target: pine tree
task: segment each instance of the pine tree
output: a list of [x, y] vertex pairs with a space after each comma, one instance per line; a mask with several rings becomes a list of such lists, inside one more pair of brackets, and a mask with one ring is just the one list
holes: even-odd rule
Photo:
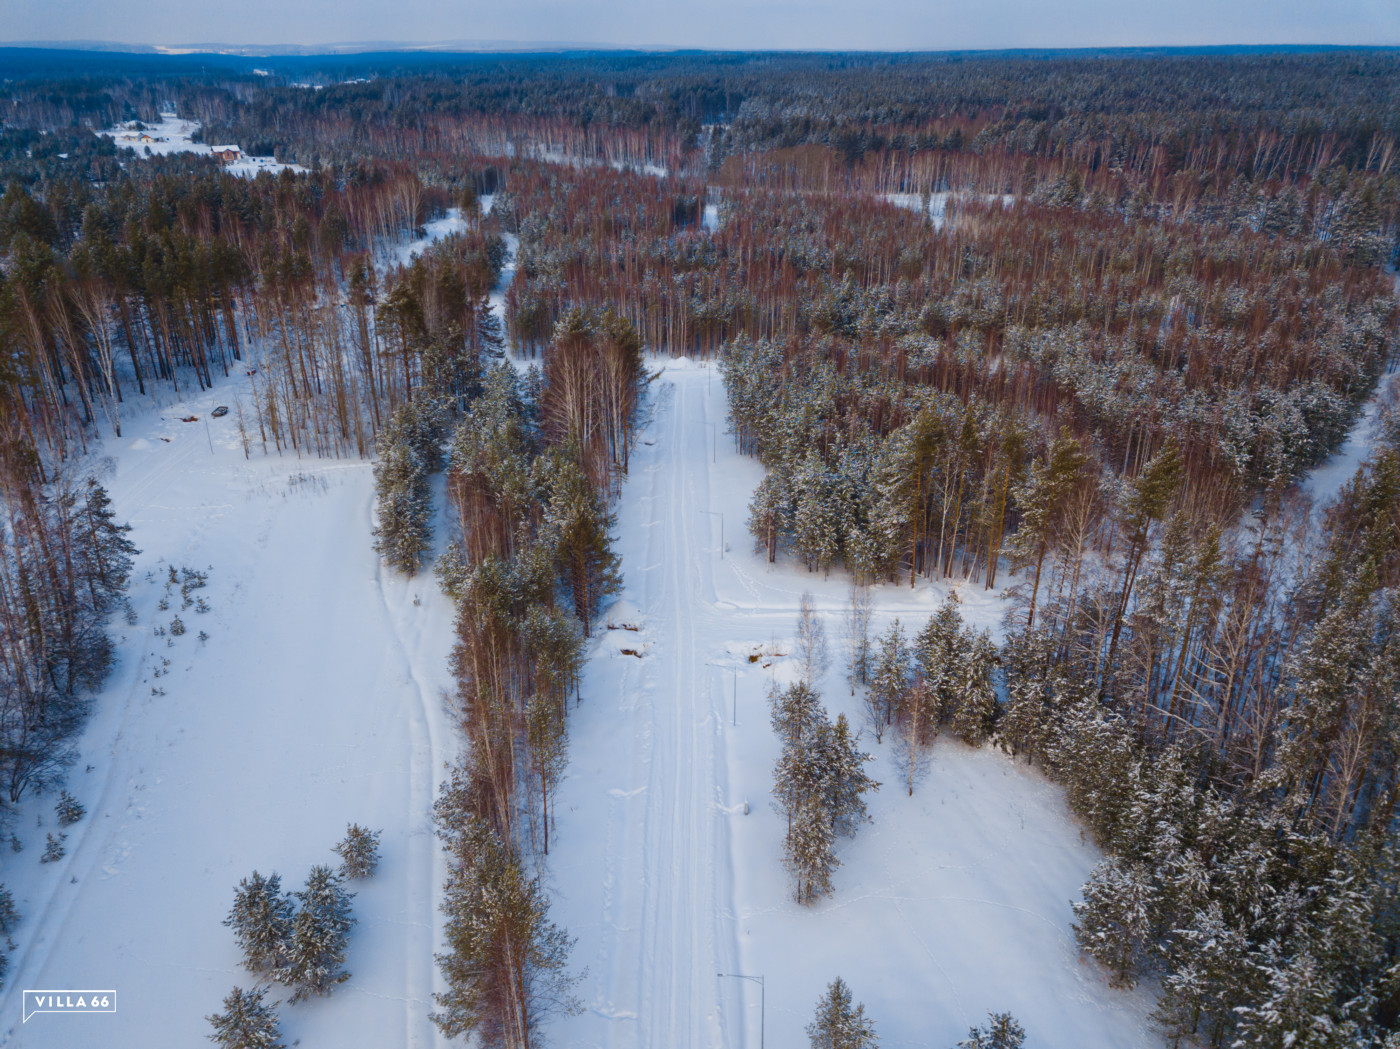
[[430, 548], [431, 532], [429, 521], [431, 510], [427, 473], [419, 457], [407, 441], [400, 440], [385, 444], [381, 439], [380, 456], [374, 467], [377, 496], [378, 524], [374, 530], [376, 551], [393, 567], [407, 574], [416, 572], [423, 555]]
[[818, 797], [804, 797], [790, 815], [789, 826], [784, 842], [785, 862], [795, 881], [795, 898], [798, 903], [807, 904], [831, 891], [831, 875], [839, 864], [834, 851], [834, 830], [830, 816]]
[[299, 907], [292, 921], [283, 962], [274, 972], [275, 978], [293, 989], [291, 1001], [295, 1003], [312, 995], [322, 996], [330, 994], [334, 986], [349, 979], [350, 975], [343, 967], [349, 931], [357, 921], [350, 913], [350, 901], [354, 896], [342, 888], [339, 875], [325, 864], [312, 867], [304, 889], [294, 894]]
[[620, 561], [612, 551], [608, 532], [612, 521], [604, 504], [573, 457], [561, 451], [552, 451], [535, 459], [530, 472], [536, 489], [543, 494], [544, 523], [541, 538], [542, 544], [552, 550], [560, 582], [567, 588], [573, 600], [574, 610], [586, 638], [591, 636], [591, 628], [603, 598], [621, 589]]
[[379, 859], [379, 839], [382, 831], [371, 831], [353, 823], [348, 825], [346, 837], [332, 850], [343, 859], [339, 872], [342, 878], [358, 878], [371, 876], [375, 872]]
[[1149, 536], [1152, 525], [1163, 517], [1181, 485], [1186, 468], [1175, 439], [1169, 439], [1158, 453], [1128, 486], [1118, 508], [1118, 514], [1127, 547], [1122, 568], [1123, 579], [1114, 605], [1112, 634], [1104, 666], [1106, 675], [1112, 672], [1124, 620], [1128, 610], [1130, 598], [1144, 559], [1150, 547]]
[[805, 682], [799, 681], [780, 691], [774, 686], [769, 695], [770, 719], [773, 729], [785, 747], [796, 745], [813, 724], [825, 717], [819, 695]]
[[1025, 481], [1015, 489], [1015, 502], [1020, 511], [1020, 522], [1008, 545], [1013, 564], [1033, 566], [1026, 625], [1033, 628], [1046, 555], [1053, 549], [1074, 490], [1084, 480], [1089, 458], [1075, 437], [1065, 428], [1052, 444], [1045, 461], [1033, 463]]
[[579, 1008], [570, 991], [575, 980], [565, 972], [572, 940], [548, 918], [548, 903], [538, 883], [527, 878], [518, 858], [482, 820], [457, 814], [463, 822], [449, 833], [451, 868], [443, 903], [448, 951], [436, 957], [449, 990], [434, 996], [438, 1009], [431, 1018], [447, 1039], [475, 1033], [483, 1045], [525, 1049], [535, 1042], [537, 1026], [551, 1010], [571, 1014]]
[[800, 601], [796, 641], [797, 655], [803, 669], [804, 680], [811, 683], [825, 671], [827, 656], [826, 638], [823, 623], [815, 609], [814, 600], [810, 592], [803, 591]]
[[96, 612], [104, 613], [114, 607], [125, 592], [134, 558], [140, 552], [127, 537], [131, 530], [130, 524], [118, 524], [107, 491], [90, 477], [86, 482], [84, 494], [75, 532], [75, 554], [86, 567], [85, 574]]
[[293, 904], [290, 896], [281, 892], [279, 875], [275, 872], [265, 879], [255, 870], [250, 878], [243, 879], [236, 890], [234, 905], [222, 923], [233, 930], [243, 957], [244, 967], [255, 973], [269, 973], [284, 963], [289, 946], [293, 914]]
[[791, 491], [786, 472], [779, 466], [775, 466], [760, 482], [749, 505], [749, 528], [757, 543], [765, 550], [768, 562], [775, 562], [780, 543], [790, 530], [794, 512]]
[[795, 877], [795, 899], [805, 904], [830, 891], [832, 871], [839, 865], [834, 849], [836, 835], [852, 836], [860, 822], [868, 819], [863, 794], [880, 786], [863, 771], [871, 756], [860, 751], [844, 714], [833, 724], [827, 718], [814, 693], [800, 683], [773, 695], [773, 724], [783, 741], [783, 749], [774, 772], [774, 794], [778, 808], [786, 817], [785, 864]]
[[838, 552], [840, 529], [833, 515], [832, 482], [830, 471], [815, 448], [809, 448], [793, 474], [792, 489], [798, 493], [793, 518], [793, 528], [795, 545], [809, 571], [828, 571]]
[[997, 712], [996, 694], [992, 676], [993, 668], [998, 659], [996, 649], [986, 631], [975, 634], [968, 629], [959, 636], [958, 660], [954, 677], [955, 698], [951, 706], [949, 725], [952, 732], [970, 746], [981, 746], [991, 735], [994, 729]]
[[879, 639], [877, 656], [866, 701], [868, 715], [878, 743], [881, 742], [884, 729], [891, 721], [903, 702], [908, 686], [908, 655], [901, 626], [896, 618], [886, 633]]
[[841, 977], [837, 977], [818, 1001], [813, 1021], [806, 1028], [812, 1049], [877, 1049], [879, 1042], [873, 1023], [866, 1015], [863, 1003], [852, 1006], [852, 992]]
[[11, 893], [7, 887], [0, 885], [0, 932], [4, 933], [7, 937], [11, 935], [19, 920], [19, 914]]
[[264, 1002], [264, 990], [260, 988], [248, 992], [236, 987], [223, 1001], [224, 1012], [206, 1017], [215, 1030], [208, 1037], [223, 1049], [284, 1049], [275, 1005]]
[[969, 1029], [969, 1037], [958, 1043], [958, 1049], [1021, 1049], [1024, 1043], [1025, 1035], [1024, 1029], [1009, 1013], [988, 1013], [989, 1023], [982, 1027]]
[[1097, 865], [1083, 889], [1083, 900], [1073, 905], [1076, 918], [1073, 928], [1080, 946], [1108, 969], [1110, 985], [1130, 988], [1135, 985], [1149, 953], [1155, 949], [1158, 911], [1157, 890], [1150, 872], [1141, 864], [1125, 865], [1115, 860], [1107, 860]]
[[41, 858], [41, 863], [55, 862], [62, 859], [66, 852], [63, 843], [67, 835], [60, 833], [56, 839], [53, 833], [48, 833], [45, 850]]
[[85, 808], [66, 790], [62, 790], [55, 809], [57, 818], [60, 826], [67, 826], [82, 819], [85, 814]]

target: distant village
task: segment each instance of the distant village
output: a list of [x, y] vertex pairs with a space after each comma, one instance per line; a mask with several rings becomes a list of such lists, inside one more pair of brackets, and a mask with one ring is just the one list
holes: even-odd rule
[[[114, 138], [118, 145], [136, 147], [169, 143], [172, 139], [171, 135], [161, 133], [165, 128], [154, 129], [137, 120], [121, 125]], [[239, 163], [246, 157], [238, 144], [221, 144], [208, 147], [210, 154], [224, 164]], [[185, 150], [198, 151], [199, 147], [189, 141], [189, 136], [196, 126], [187, 124], [180, 128], [180, 134], [173, 139]], [[162, 117], [166, 125], [177, 119], [175, 114], [163, 112]]]

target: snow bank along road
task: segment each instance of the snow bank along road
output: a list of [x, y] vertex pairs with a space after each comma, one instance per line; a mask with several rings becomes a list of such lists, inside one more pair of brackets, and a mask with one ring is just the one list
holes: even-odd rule
[[[770, 807], [771, 770], [778, 754], [764, 702], [768, 686], [796, 679], [789, 644], [801, 592], [810, 588], [823, 614], [832, 656], [821, 689], [829, 710], [859, 717], [845, 680], [839, 629], [847, 585], [751, 555], [745, 509], [762, 467], [735, 454], [725, 429], [722, 383], [702, 364], [675, 360], [652, 388], [653, 421], [642, 432], [616, 515], [626, 589], [607, 614], [571, 725], [571, 762], [559, 796], [557, 844], [548, 864], [555, 916], [577, 937], [574, 967], [588, 970], [579, 990], [586, 1012], [554, 1025], [558, 1045], [621, 1047], [758, 1046], [761, 989], [722, 972], [765, 976], [768, 1047], [806, 1047], [804, 1027], [824, 986], [839, 973], [870, 1009], [886, 1047], [951, 1047], [991, 1009], [1013, 1011], [1037, 1046], [1094, 1049], [1160, 1045], [1146, 1023], [1151, 994], [1114, 992], [1074, 948], [1070, 904], [1098, 856], [1070, 818], [1056, 788], [992, 750], [972, 751], [954, 742], [935, 748], [932, 773], [911, 800], [899, 786], [887, 745], [865, 739], [885, 788], [871, 800], [872, 822], [842, 846], [833, 896], [808, 909], [791, 903], [781, 861], [782, 820]], [[897, 615], [914, 629], [940, 604], [944, 590], [921, 582], [917, 590], [896, 586], [876, 590], [876, 629]], [[978, 586], [964, 593], [963, 614], [976, 623], [993, 625], [1001, 603]]]

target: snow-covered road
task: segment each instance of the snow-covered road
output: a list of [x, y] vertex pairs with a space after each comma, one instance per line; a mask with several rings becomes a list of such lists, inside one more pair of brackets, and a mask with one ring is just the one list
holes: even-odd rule
[[[1010, 1009], [1026, 1026], [1036, 1046], [1096, 1049], [1160, 1045], [1147, 1027], [1150, 994], [1114, 992], [1074, 948], [1069, 905], [1097, 857], [1067, 813], [1057, 788], [993, 751], [943, 744], [935, 749], [932, 773], [912, 800], [899, 788], [888, 742], [876, 751], [875, 775], [887, 784], [870, 806], [874, 822], [841, 847], [834, 896], [808, 909], [791, 902], [781, 862], [782, 825], [768, 796], [777, 747], [764, 700], [770, 683], [795, 679], [790, 643], [800, 594], [810, 589], [822, 614], [832, 653], [822, 687], [827, 707], [860, 721], [845, 681], [840, 626], [847, 582], [765, 562], [751, 553], [744, 511], [762, 467], [736, 454], [725, 432], [723, 384], [701, 363], [666, 360], [617, 510], [617, 548], [622, 555], [626, 589], [606, 615], [571, 727], [570, 765], [559, 797], [559, 828], [547, 867], [557, 918], [578, 940], [573, 965], [588, 972], [579, 990], [587, 1010], [552, 1030], [559, 1044], [640, 1049], [662, 1046], [802, 1047], [814, 1003], [830, 979], [842, 974], [874, 1015], [885, 1047], [950, 1047], [991, 1009]], [[895, 615], [916, 626], [938, 606], [944, 587], [881, 587], [875, 596], [877, 630]], [[964, 592], [963, 614], [978, 624], [993, 625], [1001, 602], [977, 587]], [[764, 992], [755, 983], [718, 974], [764, 975]]]

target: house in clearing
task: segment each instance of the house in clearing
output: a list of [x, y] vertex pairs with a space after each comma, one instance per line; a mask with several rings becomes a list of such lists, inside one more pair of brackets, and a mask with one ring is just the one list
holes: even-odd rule
[[223, 164], [233, 163], [241, 160], [243, 156], [239, 145], [216, 145], [211, 147], [211, 154]]

